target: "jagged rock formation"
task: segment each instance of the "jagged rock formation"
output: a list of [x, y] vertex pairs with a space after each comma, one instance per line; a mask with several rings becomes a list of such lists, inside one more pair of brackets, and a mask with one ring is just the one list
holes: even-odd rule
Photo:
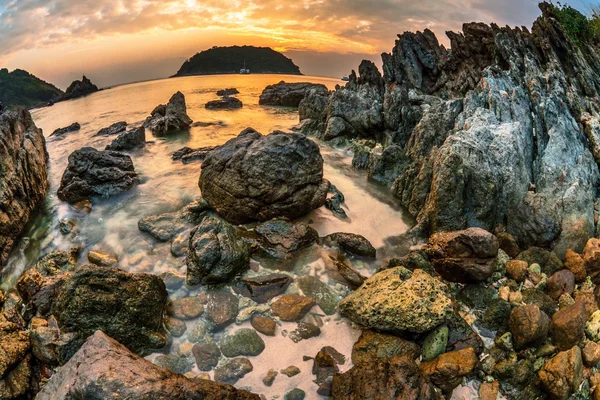
[[162, 104], [158, 106], [151, 112], [151, 116], [147, 117], [143, 126], [148, 129], [150, 129], [155, 136], [165, 136], [169, 134], [189, 129], [193, 121], [187, 114], [187, 108], [184, 95], [178, 90], [170, 99], [167, 105]]
[[373, 179], [386, 183], [404, 206], [417, 218], [418, 224], [413, 232], [426, 235], [440, 231], [458, 230], [473, 226], [491, 230], [503, 224], [522, 247], [537, 246], [554, 248], [561, 257], [568, 247], [580, 251], [590, 236], [595, 236], [594, 208], [599, 180], [600, 144], [600, 56], [594, 44], [571, 40], [554, 17], [553, 5], [541, 3], [542, 16], [535, 22], [532, 30], [474, 23], [464, 24], [462, 33], [448, 33], [452, 50], [444, 49], [430, 30], [400, 35], [391, 54], [383, 54], [383, 78], [372, 63], [363, 62], [348, 84], [327, 97], [312, 92], [302, 101], [300, 111], [304, 132], [317, 134], [327, 140], [339, 137], [374, 138], [386, 146], [373, 148], [355, 145], [355, 166], [366, 168]]
[[70, 125], [66, 127], [60, 128], [57, 129], [50, 134], [50, 137], [59, 137], [71, 132], [77, 131], [81, 129], [81, 125], [77, 122], [75, 122]]
[[259, 105], [285, 106], [290, 107], [298, 107], [300, 103], [307, 93], [314, 91], [317, 94], [324, 96], [328, 95], [328, 90], [326, 86], [321, 84], [316, 84], [304, 82], [292, 83], [287, 83], [282, 81], [276, 84], [267, 86], [260, 95], [259, 101]]
[[73, 99], [85, 96], [92, 93], [99, 91], [98, 87], [91, 82], [91, 80], [84, 75], [81, 80], [77, 80], [73, 81], [67, 89], [61, 100], [66, 100]]
[[17, 238], [30, 218], [32, 213], [43, 201], [48, 187], [47, 176], [47, 165], [49, 157], [46, 150], [45, 141], [42, 131], [38, 129], [28, 111], [22, 109], [15, 111], [8, 111], [0, 114], [0, 266], [5, 265]]

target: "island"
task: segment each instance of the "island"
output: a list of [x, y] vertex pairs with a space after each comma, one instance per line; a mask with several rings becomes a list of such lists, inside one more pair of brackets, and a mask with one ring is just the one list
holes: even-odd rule
[[83, 75], [82, 80], [76, 80], [71, 83], [62, 99], [63, 100], [68, 100], [77, 98], [82, 97], [95, 92], [99, 91], [98, 87], [92, 83], [90, 79]]
[[49, 83], [44, 81], [24, 70], [18, 69], [10, 72], [5, 67], [0, 70], [0, 102], [8, 107], [21, 106], [28, 108], [32, 108], [44, 105], [49, 105], [61, 99], [64, 94], [59, 88]]
[[282, 54], [268, 47], [241, 46], [219, 47], [215, 46], [210, 49], [198, 53], [185, 62], [173, 77], [197, 75], [230, 74], [246, 73], [302, 75], [299, 68], [293, 61]]

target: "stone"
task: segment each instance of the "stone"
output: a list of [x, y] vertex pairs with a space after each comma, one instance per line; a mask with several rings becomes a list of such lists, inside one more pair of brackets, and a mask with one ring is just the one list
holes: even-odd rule
[[586, 272], [585, 262], [581, 256], [570, 249], [567, 249], [565, 256], [564, 267], [569, 270], [574, 274], [576, 284], [584, 282], [587, 276], [587, 270]]
[[22, 398], [30, 388], [33, 372], [32, 363], [32, 358], [30, 354], [28, 354], [9, 372], [0, 380], [0, 398], [5, 399]]
[[184, 131], [189, 129], [193, 121], [187, 114], [187, 110], [185, 96], [180, 92], [176, 92], [170, 99], [166, 106], [158, 106], [153, 110], [151, 115], [145, 121], [143, 126], [151, 131], [154, 136], [166, 136], [177, 132]]
[[108, 145], [106, 146], [105, 150], [118, 151], [128, 151], [137, 149], [145, 146], [146, 142], [145, 128], [143, 126], [130, 130], [121, 134]]
[[430, 379], [432, 383], [439, 387], [445, 392], [450, 392], [459, 385], [463, 378], [472, 372], [479, 362], [476, 354], [473, 348], [464, 349], [442, 354], [434, 360], [422, 363], [420, 369], [424, 375]]
[[276, 84], [267, 86], [260, 95], [259, 100], [260, 105], [280, 106], [291, 107], [299, 107], [300, 103], [309, 92], [314, 91], [322, 95], [328, 95], [328, 88], [324, 85], [305, 82], [289, 83], [282, 81]]
[[599, 310], [593, 291], [589, 289], [584, 290], [580, 290], [575, 292], [574, 301], [583, 303], [585, 307], [586, 315], [586, 320], [595, 312]]
[[528, 266], [527, 262], [519, 260], [512, 260], [507, 262], [506, 266], [507, 274], [510, 278], [518, 282], [523, 282], [527, 275], [528, 270]]
[[73, 204], [73, 208], [77, 211], [82, 213], [87, 214], [91, 213], [92, 209], [92, 204], [90, 200], [82, 200]]
[[297, 328], [289, 333], [288, 337], [294, 342], [297, 343], [303, 340], [312, 338], [317, 337], [322, 333], [319, 327], [313, 324], [308, 323], [304, 322], [299, 322]]
[[426, 337], [423, 343], [422, 352], [423, 360], [426, 362], [431, 361], [436, 358], [442, 354], [446, 351], [446, 347], [448, 343], [449, 331], [448, 327], [444, 325], [444, 326], [439, 327], [429, 333]]
[[508, 326], [513, 338], [516, 350], [519, 350], [526, 346], [541, 344], [547, 337], [550, 326], [550, 319], [540, 308], [534, 305], [527, 305], [514, 308], [511, 312], [509, 317]]
[[314, 298], [317, 304], [326, 315], [331, 315], [335, 314], [340, 298], [328, 285], [317, 278], [313, 276], [303, 276], [297, 279], [298, 286], [306, 296]]
[[447, 286], [423, 271], [417, 269], [413, 273], [402, 267], [382, 271], [370, 278], [357, 290], [342, 300], [338, 306], [341, 314], [355, 322], [368, 328], [394, 332], [403, 331], [418, 333], [426, 332], [442, 324], [453, 314], [452, 303]]
[[94, 197], [110, 197], [125, 192], [140, 182], [135, 171], [133, 163], [129, 156], [121, 153], [110, 151], [99, 151], [90, 147], [85, 147], [70, 154], [68, 166], [62, 177], [57, 194], [60, 200], [66, 201], [72, 204]]
[[272, 386], [273, 383], [278, 374], [279, 373], [275, 370], [271, 368], [267, 373], [267, 374], [263, 379], [263, 381], [264, 385], [269, 387]]
[[283, 295], [272, 304], [272, 314], [284, 321], [297, 321], [303, 318], [317, 302], [313, 298], [297, 295]]
[[184, 374], [192, 370], [193, 366], [193, 363], [185, 357], [181, 357], [177, 355], [167, 354], [169, 355], [160, 355], [155, 358], [154, 363], [159, 366], [180, 374]]
[[335, 243], [343, 250], [360, 257], [372, 258], [376, 258], [376, 250], [368, 240], [363, 236], [350, 233], [334, 233], [323, 238], [326, 243], [329, 242]]
[[177, 337], [181, 337], [186, 332], [187, 326], [185, 322], [179, 319], [170, 317], [164, 318], [165, 328], [170, 332], [172, 336]]
[[414, 343], [396, 336], [376, 332], [369, 330], [364, 330], [358, 340], [353, 346], [351, 357], [354, 365], [358, 365], [365, 362], [375, 361], [379, 359], [389, 359], [398, 356], [405, 356], [413, 360], [419, 357], [421, 351], [418, 345]]
[[586, 336], [591, 340], [595, 342], [600, 342], [600, 311], [595, 311], [591, 316], [586, 323], [585, 330]]
[[99, 250], [90, 250], [88, 253], [88, 261], [93, 264], [100, 266], [110, 267], [118, 263], [118, 257], [113, 253], [104, 252]]
[[235, 384], [238, 380], [242, 378], [253, 370], [253, 366], [249, 360], [245, 358], [235, 358], [228, 361], [222, 365], [216, 368], [214, 374], [215, 381], [231, 385]]
[[177, 400], [189, 399], [194, 400], [209, 399], [214, 400], [228, 398], [243, 400], [260, 400], [259, 396], [208, 380], [190, 380], [181, 375], [158, 366], [132, 353], [125, 347], [98, 330], [92, 335], [66, 365], [56, 371], [37, 396], [41, 400], [64, 400], [79, 397], [85, 398], [114, 399], [117, 392], [121, 398], [158, 400], [167, 398]]
[[47, 166], [49, 159], [42, 130], [37, 127], [28, 111], [22, 109], [3, 112], [0, 116], [0, 161], [0, 206], [0, 259], [0, 268], [6, 264], [10, 253], [33, 213], [43, 203], [48, 187], [48, 177]]
[[255, 221], [267, 221], [276, 217], [284, 217], [295, 219], [324, 204], [329, 186], [329, 182], [323, 179], [323, 160], [316, 144], [302, 135], [293, 133], [275, 132], [266, 136], [248, 128], [238, 136], [211, 152], [203, 162], [199, 185], [204, 198], [213, 209], [226, 219], [238, 224]]
[[517, 256], [517, 259], [527, 262], [530, 266], [533, 264], [538, 264], [541, 268], [541, 272], [545, 273], [548, 277], [563, 268], [563, 264], [555, 253], [542, 248], [533, 246], [524, 251]]
[[267, 336], [275, 336], [276, 328], [276, 322], [271, 318], [260, 315], [254, 315], [251, 320], [251, 324], [254, 329], [263, 334]]
[[216, 146], [204, 146], [206, 147], [194, 148], [184, 147], [172, 153], [172, 160], [181, 160], [183, 164], [187, 164], [196, 161], [201, 161], [205, 159], [208, 154], [216, 148]]
[[573, 292], [575, 284], [575, 279], [573, 273], [567, 269], [562, 269], [564, 270], [559, 271], [554, 274], [547, 280], [546, 287], [546, 291], [549, 296], [555, 300], [558, 300], [563, 294], [567, 294], [571, 295]]
[[586, 312], [584, 304], [580, 302], [563, 307], [552, 316], [551, 326], [550, 330], [553, 343], [561, 350], [567, 350], [576, 345], [584, 338], [584, 331], [587, 318]]
[[292, 390], [285, 394], [284, 399], [285, 400], [304, 400], [305, 396], [305, 392], [303, 390], [296, 388], [292, 389]]
[[75, 122], [70, 125], [66, 127], [56, 129], [48, 136], [51, 137], [59, 137], [64, 135], [68, 133], [74, 132], [80, 130], [81, 128], [80, 124], [76, 122]]
[[123, 121], [122, 121], [117, 122], [112, 124], [108, 127], [103, 128], [94, 135], [95, 136], [111, 136], [116, 135], [122, 132], [125, 132], [127, 127], [127, 122]]
[[226, 89], [220, 90], [216, 92], [217, 96], [229, 96], [237, 94], [239, 94], [239, 91], [235, 88], [228, 88]]
[[479, 400], [497, 400], [499, 392], [499, 381], [494, 381], [492, 382], [482, 382], [479, 389]]
[[215, 368], [218, 364], [221, 357], [221, 351], [217, 345], [213, 343], [196, 343], [192, 348], [192, 353], [195, 359], [197, 365], [200, 371], [210, 371]]
[[221, 351], [224, 356], [231, 358], [239, 356], [258, 356], [265, 348], [265, 344], [262, 338], [258, 335], [254, 329], [242, 328], [227, 336], [221, 341], [220, 346]]
[[284, 375], [289, 376], [287, 377], [292, 377], [297, 375], [301, 372], [299, 368], [295, 366], [290, 366], [286, 368], [281, 370], [280, 372]]
[[541, 310], [549, 316], [552, 316], [557, 309], [557, 302], [543, 292], [534, 288], [530, 288], [522, 290], [523, 301], [525, 304], [538, 306]]
[[197, 296], [187, 297], [171, 301], [167, 305], [166, 311], [169, 316], [183, 320], [195, 319], [203, 313], [204, 309], [201, 298]]
[[499, 247], [508, 254], [508, 256], [512, 258], [516, 258], [519, 254], [521, 252], [518, 244], [515, 238], [510, 234], [506, 232], [502, 232], [495, 234], [499, 242]]
[[132, 274], [113, 268], [89, 265], [79, 267], [71, 277], [67, 279], [60, 289], [54, 304], [53, 313], [63, 333], [78, 333], [78, 344], [81, 344], [98, 329], [113, 336], [134, 352], [144, 355], [150, 354], [152, 349], [162, 348], [166, 344], [167, 334], [163, 327], [163, 318], [162, 313], [167, 300], [167, 292], [163, 281], [155, 275], [143, 274]]
[[232, 294], [229, 289], [225, 289], [209, 291], [207, 296], [206, 313], [208, 318], [215, 326], [215, 330], [220, 330], [234, 322], [239, 310], [239, 303], [237, 297]]
[[292, 223], [286, 219], [277, 218], [258, 225], [251, 231], [243, 236], [251, 248], [253, 253], [261, 257], [271, 258], [277, 260], [283, 260], [290, 259], [298, 251], [315, 243], [319, 237], [317, 232], [307, 224], [303, 222]]
[[591, 277], [592, 281], [598, 283], [598, 275], [600, 275], [600, 239], [590, 238], [586, 244], [583, 250], [582, 256], [584, 261], [587, 274]]
[[580, 385], [583, 380], [583, 368], [581, 350], [576, 345], [569, 350], [560, 352], [554, 357], [546, 362], [543, 367], [538, 373], [541, 384], [545, 391], [554, 398], [559, 399], [567, 399], [572, 394], [578, 391]]
[[186, 257], [187, 273], [187, 285], [226, 283], [249, 268], [249, 250], [232, 225], [220, 219], [207, 215], [196, 229], [190, 233], [189, 250]]
[[62, 97], [62, 100], [68, 100], [83, 97], [96, 92], [99, 91], [98, 87], [92, 83], [90, 79], [83, 75], [82, 80], [76, 80], [71, 83]]
[[175, 239], [179, 234], [188, 231], [188, 239], [185, 243], [187, 248], [189, 245], [189, 232], [203, 220], [205, 212], [209, 206], [201, 199], [189, 204], [179, 211], [150, 216], [145, 217], [138, 221], [138, 229], [143, 232], [147, 233], [155, 239], [161, 242], [168, 242]]
[[268, 302], [273, 298], [284, 293], [293, 280], [289, 275], [283, 274], [270, 274], [242, 279], [239, 284], [234, 287], [235, 292], [249, 298], [258, 303], [261, 304]]
[[590, 367], [595, 367], [600, 361], [600, 344], [592, 341], [588, 341], [585, 345], [582, 350], [582, 355], [585, 366]]
[[205, 108], [209, 110], [228, 109], [238, 109], [243, 107], [242, 101], [234, 97], [226, 96], [219, 99], [210, 101], [205, 104]]

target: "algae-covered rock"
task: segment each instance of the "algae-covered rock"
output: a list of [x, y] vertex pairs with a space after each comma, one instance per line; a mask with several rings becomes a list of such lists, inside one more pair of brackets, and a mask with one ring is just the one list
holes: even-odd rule
[[230, 335], [225, 337], [222, 341], [220, 346], [222, 354], [227, 357], [248, 356], [258, 356], [265, 348], [265, 344], [261, 337], [256, 332], [254, 329], [242, 328]]
[[326, 284], [314, 276], [303, 276], [297, 280], [298, 284], [300, 288], [306, 296], [314, 298], [317, 303], [326, 315], [333, 315], [336, 311], [336, 307], [340, 300], [339, 296]]
[[430, 361], [434, 359], [440, 355], [445, 352], [448, 341], [449, 333], [448, 327], [444, 325], [437, 328], [428, 334], [423, 344], [422, 353], [424, 361]]

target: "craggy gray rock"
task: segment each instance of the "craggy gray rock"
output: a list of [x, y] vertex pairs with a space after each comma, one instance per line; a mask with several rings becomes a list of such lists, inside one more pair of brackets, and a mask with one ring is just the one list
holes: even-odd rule
[[259, 396], [230, 386], [206, 380], [190, 380], [179, 374], [160, 367], [132, 353], [125, 347], [101, 331], [96, 331], [70, 360], [70, 361], [57, 371], [42, 389], [36, 398], [42, 400], [104, 399], [157, 400], [161, 399], [184, 400], [260, 400]]
[[326, 199], [329, 182], [323, 179], [323, 160], [316, 144], [302, 135], [277, 131], [265, 137], [249, 127], [238, 136], [208, 154], [203, 163], [199, 184], [203, 197], [220, 215], [234, 223], [244, 223], [254, 221], [266, 221], [276, 217], [297, 218], [323, 205]]
[[99, 151], [89, 146], [75, 151], [69, 157], [69, 163], [62, 177], [60, 186], [57, 193], [59, 198], [72, 204], [95, 196], [108, 197], [127, 191], [138, 183], [138, 178], [131, 158], [127, 155], [112, 151]]
[[307, 93], [313, 91], [321, 95], [328, 95], [328, 90], [326, 86], [322, 84], [318, 84], [302, 82], [298, 83], [286, 83], [282, 81], [277, 84], [267, 86], [260, 95], [259, 102], [260, 105], [282, 106], [293, 107], [298, 107], [300, 103], [304, 98]]
[[176, 151], [172, 155], [172, 161], [181, 160], [183, 164], [187, 164], [199, 160], [204, 160], [207, 155], [217, 147], [214, 146], [205, 146], [207, 147], [195, 148], [184, 147]]
[[205, 104], [205, 108], [209, 110], [228, 109], [238, 109], [243, 107], [242, 101], [234, 97], [225, 96], [220, 99], [210, 101]]
[[120, 151], [124, 151], [133, 150], [137, 148], [144, 147], [146, 142], [145, 128], [142, 126], [137, 128], [130, 130], [120, 135], [110, 144], [106, 146], [105, 150]]
[[184, 95], [180, 92], [176, 92], [170, 99], [167, 105], [158, 105], [144, 123], [144, 127], [150, 130], [156, 136], [163, 136], [185, 130], [189, 129], [193, 121], [186, 113], [187, 109]]
[[68, 100], [77, 98], [82, 97], [95, 92], [99, 91], [98, 87], [92, 83], [90, 79], [83, 75], [82, 80], [75, 80], [70, 84], [61, 100]]
[[40, 206], [45, 197], [48, 186], [47, 164], [49, 159], [42, 130], [37, 128], [29, 112], [22, 109], [15, 111], [6, 111], [0, 115], [0, 267], [6, 264], [9, 254], [35, 209]]
[[80, 130], [81, 128], [80, 124], [76, 122], [74, 122], [74, 123], [66, 127], [61, 128], [57, 129], [50, 134], [50, 137], [57, 137], [62, 136], [68, 133]]
[[93, 136], [110, 136], [118, 134], [122, 132], [125, 132], [127, 127], [127, 122], [123, 121], [119, 121], [119, 122], [114, 123], [107, 127], [101, 129]]

